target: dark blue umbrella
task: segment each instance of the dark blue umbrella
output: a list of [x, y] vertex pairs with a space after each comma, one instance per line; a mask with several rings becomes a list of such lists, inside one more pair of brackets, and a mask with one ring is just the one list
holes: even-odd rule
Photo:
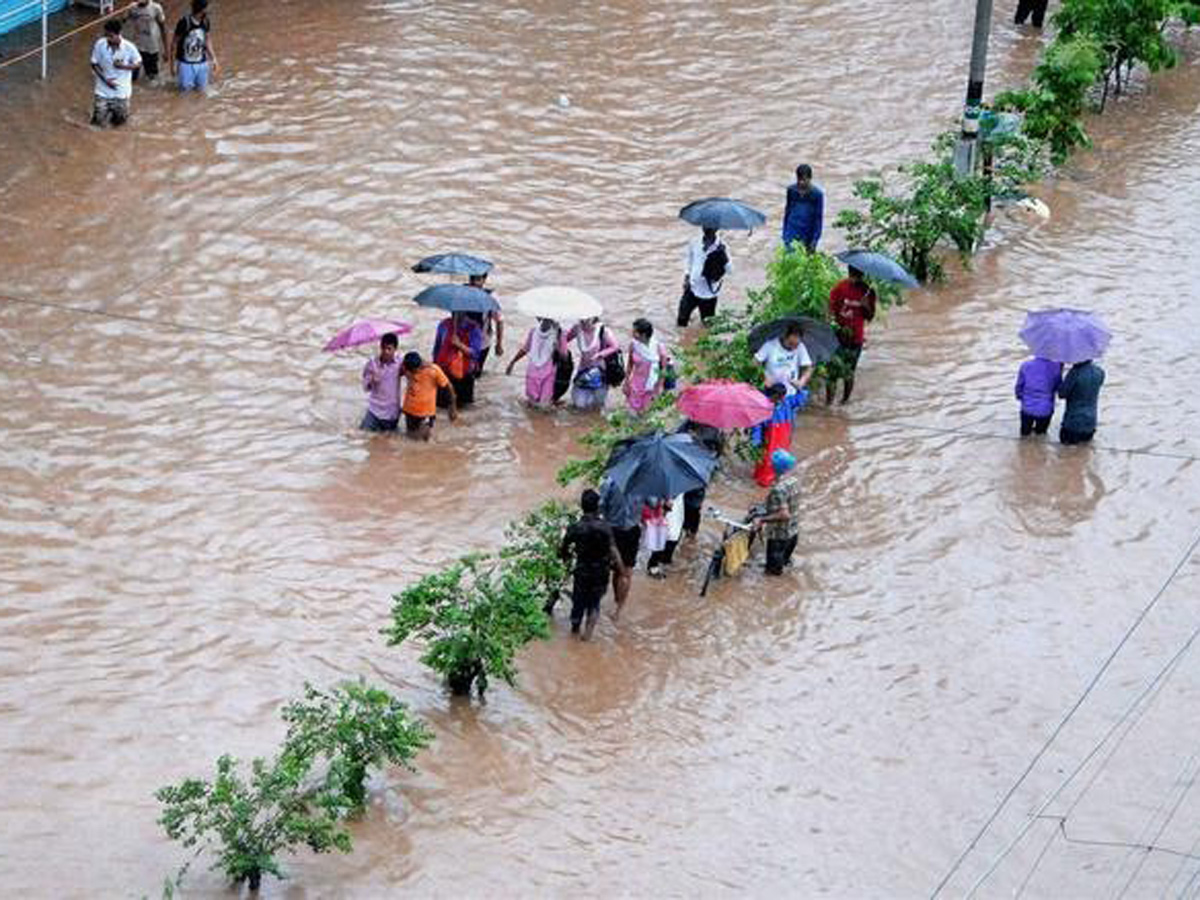
[[641, 499], [652, 497], [667, 499], [707, 485], [716, 464], [716, 457], [688, 434], [675, 434], [666, 435], [659, 434], [637, 439], [615, 448], [606, 475], [612, 485], [629, 499]]
[[469, 312], [474, 313], [484, 313], [497, 311], [500, 307], [491, 294], [484, 290], [466, 285], [452, 284], [441, 284], [424, 289], [414, 299], [418, 305], [446, 310], [453, 313]]
[[722, 230], [738, 229], [743, 230], [752, 230], [765, 224], [766, 220], [765, 215], [740, 201], [724, 198], [708, 198], [690, 203], [680, 210], [679, 217], [690, 224], [703, 228]]
[[461, 253], [449, 253], [430, 256], [423, 259], [412, 267], [413, 272], [427, 273], [454, 274], [472, 276], [486, 275], [494, 266], [491, 262], [483, 258]]
[[906, 270], [901, 265], [884, 254], [862, 250], [849, 250], [836, 254], [837, 259], [849, 266], [859, 270], [869, 277], [909, 288], [919, 287], [919, 282]]

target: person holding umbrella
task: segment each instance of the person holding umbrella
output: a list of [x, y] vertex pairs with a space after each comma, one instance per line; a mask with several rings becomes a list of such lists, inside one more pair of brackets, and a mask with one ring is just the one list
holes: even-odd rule
[[380, 337], [380, 353], [366, 362], [362, 374], [363, 389], [368, 395], [368, 406], [360, 425], [361, 430], [377, 432], [397, 431], [400, 413], [400, 389], [401, 366], [396, 358], [398, 339], [395, 333], [389, 332]]
[[1103, 354], [1111, 340], [1112, 334], [1096, 314], [1088, 311], [1066, 308], [1055, 308], [1029, 312], [1020, 333], [1021, 338], [1036, 356], [1057, 363], [1072, 363], [1072, 367], [1058, 388], [1058, 395], [1067, 401], [1060, 429], [1060, 441], [1064, 444], [1086, 443], [1093, 439], [1098, 417], [1098, 396], [1105, 379], [1105, 372], [1093, 360]]
[[1024, 362], [1020, 367], [1014, 393], [1020, 404], [1020, 436], [1026, 437], [1035, 433], [1041, 436], [1047, 432], [1054, 412], [1057, 391], [1062, 382], [1062, 364], [1042, 357], [1035, 357]]
[[706, 324], [715, 315], [717, 302], [723, 279], [733, 269], [726, 246], [720, 239], [716, 228], [707, 226], [702, 229], [702, 234], [689, 242], [685, 254], [685, 272], [683, 282], [683, 293], [679, 303], [677, 318], [677, 325], [681, 328], [688, 327], [694, 310], [699, 309], [702, 323]]
[[527, 402], [538, 408], [548, 408], [553, 404], [556, 377], [559, 363], [569, 352], [562, 330], [557, 321], [547, 318], [538, 318], [538, 325], [530, 330], [522, 347], [508, 364], [506, 371], [510, 376], [517, 362], [528, 356], [525, 379], [525, 391]]
[[[481, 313], [466, 313], [479, 326], [482, 336], [481, 347], [476, 367], [476, 374], [481, 375], [493, 345], [498, 358], [504, 356], [504, 321], [498, 302], [496, 309]], [[494, 297], [494, 291], [486, 286], [488, 272], [480, 274], [470, 274], [467, 286], [483, 290]]]
[[783, 385], [788, 395], [805, 389], [812, 375], [813, 369], [812, 360], [802, 339], [802, 329], [799, 323], [789, 321], [782, 336], [765, 341], [759, 348], [754, 357], [764, 368], [764, 385], [768, 388], [774, 385]]
[[[481, 327], [465, 312], [456, 312], [439, 323], [436, 331], [432, 354], [434, 361], [451, 381], [459, 407], [474, 403], [474, 387], [483, 339]], [[449, 405], [444, 392], [439, 396], [439, 405], [444, 407]]]
[[1059, 395], [1067, 402], [1060, 428], [1060, 442], [1066, 445], [1089, 443], [1093, 439], [1098, 419], [1098, 397], [1106, 376], [1104, 370], [1092, 360], [1088, 359], [1073, 364], [1058, 390]]
[[874, 290], [867, 284], [863, 271], [853, 266], [848, 266], [849, 276], [837, 283], [831, 290], [829, 300], [829, 313], [837, 327], [836, 331], [839, 343], [836, 359], [839, 365], [831, 370], [826, 382], [826, 404], [832, 405], [839, 376], [844, 382], [841, 404], [849, 402], [855, 384], [855, 374], [865, 343], [865, 324], [875, 318], [878, 297]]

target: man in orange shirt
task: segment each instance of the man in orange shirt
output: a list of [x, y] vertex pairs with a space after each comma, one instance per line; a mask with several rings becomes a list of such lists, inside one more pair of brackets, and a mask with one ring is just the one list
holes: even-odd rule
[[429, 441], [436, 420], [438, 388], [447, 388], [450, 397], [449, 416], [452, 422], [457, 419], [457, 399], [452, 384], [440, 367], [432, 363], [424, 363], [418, 352], [408, 352], [403, 359], [403, 375], [406, 385], [402, 407], [406, 424], [406, 433], [410, 437], [424, 441]]

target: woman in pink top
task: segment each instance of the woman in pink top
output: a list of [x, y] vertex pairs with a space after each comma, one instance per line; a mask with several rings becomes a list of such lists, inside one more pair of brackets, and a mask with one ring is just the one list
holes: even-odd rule
[[566, 336], [567, 343], [574, 341], [578, 365], [572, 387], [572, 406], [580, 410], [599, 409], [604, 407], [609, 386], [606, 377], [606, 359], [621, 352], [616, 340], [596, 317], [581, 321], [569, 330]]
[[627, 368], [628, 376], [623, 386], [629, 408], [637, 414], [644, 412], [662, 391], [670, 358], [665, 348], [653, 333], [653, 325], [646, 319], [640, 318], [633, 323], [634, 336], [629, 348]]
[[524, 357], [530, 357], [526, 368], [525, 385], [526, 398], [533, 405], [544, 408], [553, 405], [557, 360], [567, 355], [568, 349], [561, 329], [557, 322], [549, 319], [539, 319], [539, 326], [530, 330], [523, 345], [510, 362], [506, 370], [507, 374], [511, 374], [516, 363]]

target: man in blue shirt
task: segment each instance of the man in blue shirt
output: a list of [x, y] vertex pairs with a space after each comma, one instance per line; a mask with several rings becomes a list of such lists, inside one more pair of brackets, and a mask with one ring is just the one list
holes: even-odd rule
[[785, 247], [790, 248], [793, 241], [798, 241], [810, 252], [815, 251], [822, 233], [824, 209], [824, 195], [822, 190], [812, 183], [813, 172], [811, 166], [802, 163], [796, 169], [796, 183], [787, 188], [785, 209], [783, 217], [782, 238]]

